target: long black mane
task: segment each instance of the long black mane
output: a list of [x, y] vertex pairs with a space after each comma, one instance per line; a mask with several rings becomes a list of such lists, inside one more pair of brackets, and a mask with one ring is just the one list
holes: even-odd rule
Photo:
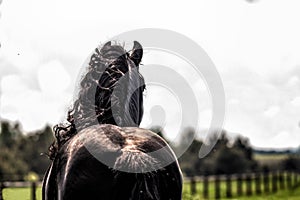
[[[142, 47], [138, 42], [134, 41], [134, 46], [132, 52], [128, 52], [119, 44], [112, 45], [110, 41], [101, 47], [96, 48], [90, 59], [87, 72], [80, 82], [78, 98], [74, 103], [72, 108], [68, 111], [67, 124], [57, 124], [54, 129], [56, 140], [49, 148], [49, 156], [53, 160], [59, 148], [67, 141], [81, 130], [87, 127], [98, 124], [111, 124], [121, 126], [138, 126], [142, 120], [143, 112], [143, 92], [145, 88], [143, 76], [137, 71], [143, 54]], [[127, 94], [130, 89], [129, 87], [134, 87], [132, 94]], [[124, 80], [121, 85], [117, 83], [123, 76]], [[128, 102], [123, 98], [128, 96], [126, 95], [130, 95]], [[126, 102], [127, 106], [121, 104]], [[114, 105], [114, 110], [111, 109]]]

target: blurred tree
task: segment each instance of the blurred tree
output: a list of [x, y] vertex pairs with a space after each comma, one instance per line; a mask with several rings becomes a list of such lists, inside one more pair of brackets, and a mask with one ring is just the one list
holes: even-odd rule
[[200, 141], [196, 140], [195, 139], [192, 143], [184, 153], [179, 159], [180, 166], [182, 170], [186, 176], [193, 176], [204, 173], [204, 169], [202, 164], [202, 160], [200, 160], [198, 156], [199, 150], [202, 144], [204, 144]]
[[[191, 144], [184, 154], [179, 158], [179, 162], [183, 172], [188, 176], [200, 175], [219, 174], [227, 174], [240, 173], [251, 172], [255, 170], [257, 165], [253, 158], [252, 148], [249, 143], [248, 139], [241, 137], [235, 138], [232, 146], [227, 136], [226, 131], [223, 130], [219, 138], [216, 133], [212, 135], [209, 141], [212, 142], [217, 141], [213, 149], [205, 158], [199, 159], [198, 155], [200, 149], [202, 145], [206, 145], [202, 141], [196, 140], [198, 139], [193, 140]], [[186, 133], [183, 134], [184, 137], [180, 140], [182, 144], [186, 145], [194, 138], [195, 134], [190, 128]]]
[[186, 176], [193, 176], [204, 173], [204, 169], [202, 163], [203, 160], [199, 159], [198, 155], [200, 149], [203, 144], [204, 143], [200, 141], [196, 139], [195, 140], [195, 133], [194, 129], [190, 128], [187, 128], [183, 133], [180, 140], [180, 145], [177, 151], [184, 152], [183, 154], [179, 159], [180, 166], [183, 172]]
[[219, 137], [217, 133], [212, 134], [212, 136], [210, 138], [210, 143], [214, 143], [214, 141], [217, 141], [213, 149], [213, 150], [217, 150], [221, 149], [225, 146], [228, 146], [229, 142], [229, 140], [227, 136], [227, 132], [224, 130], [222, 130], [220, 135]]
[[19, 123], [12, 123], [8, 121], [0, 121], [0, 180], [22, 180], [29, 170], [38, 174], [43, 174], [49, 165], [50, 161], [47, 156], [48, 147], [49, 147], [53, 140], [53, 135], [51, 127], [47, 125], [43, 130], [38, 131], [25, 135], [22, 134], [21, 127]]
[[25, 162], [20, 159], [15, 159], [19, 156], [16, 154], [17, 153], [12, 151], [7, 148], [1, 148], [0, 159], [0, 181], [10, 181], [15, 180], [13, 181], [21, 180], [23, 179], [23, 175], [28, 172], [28, 166]]
[[238, 136], [235, 140], [233, 145], [233, 149], [234, 148], [240, 151], [244, 154], [244, 157], [249, 160], [253, 160], [253, 151], [248, 139], [240, 136]]
[[295, 171], [300, 172], [300, 156], [298, 155], [291, 155], [283, 161], [283, 165], [285, 170], [291, 171]]
[[[179, 141], [181, 144], [172, 147], [177, 155], [182, 152], [185, 152], [179, 159], [180, 166], [184, 174], [188, 176], [218, 174], [229, 174], [236, 173], [253, 172], [258, 169], [258, 164], [253, 158], [253, 150], [248, 139], [240, 136], [231, 141], [228, 137], [226, 131], [222, 130], [220, 137], [215, 134], [212, 135], [209, 142], [213, 142], [217, 140], [216, 144], [212, 150], [205, 158], [199, 159], [198, 155], [201, 145], [207, 145], [197, 138], [195, 130], [191, 128], [187, 128], [183, 132]], [[26, 135], [22, 134], [20, 123], [12, 123], [8, 121], [0, 121], [0, 180], [18, 180], [23, 179], [28, 172], [36, 173], [42, 176], [51, 162], [47, 156], [48, 148], [53, 141], [53, 133], [51, 127], [48, 125], [43, 129]], [[296, 152], [295, 155], [290, 156], [278, 165], [273, 167], [287, 170], [300, 171], [300, 156]], [[162, 127], [154, 127], [150, 129], [162, 137], [168, 142], [164, 136]]]
[[45, 170], [46, 170], [50, 163], [50, 161], [47, 155], [48, 148], [53, 141], [53, 135], [51, 127], [47, 125], [43, 130], [35, 132], [30, 134], [19, 142], [18, 149], [21, 155], [23, 160], [27, 163], [30, 163], [29, 170], [34, 172], [38, 174], [44, 174]]
[[250, 167], [248, 166], [248, 162], [242, 152], [228, 147], [223, 146], [221, 150], [220, 148], [219, 150], [216, 157], [215, 166], [215, 174], [226, 174], [243, 173], [249, 171]]
[[6, 121], [2, 121], [1, 123], [1, 127], [0, 142], [1, 148], [4, 147], [11, 148], [13, 145], [13, 138], [14, 140], [13, 132], [11, 131], [12, 129], [10, 123]]

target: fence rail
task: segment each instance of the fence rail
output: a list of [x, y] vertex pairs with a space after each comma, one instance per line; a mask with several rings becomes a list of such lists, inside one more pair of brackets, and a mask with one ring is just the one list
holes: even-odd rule
[[[214, 199], [229, 198], [245, 196], [259, 195], [266, 194], [275, 193], [280, 190], [297, 188], [300, 184], [300, 174], [295, 172], [274, 172], [270, 173], [260, 173], [244, 174], [222, 175], [217, 176], [217, 175], [194, 177], [185, 178], [185, 183], [188, 183], [189, 187], [189, 192], [191, 196], [197, 195], [204, 199]], [[36, 200], [36, 187], [43, 184], [40, 182], [0, 182], [0, 200], [3, 200], [2, 192], [4, 188], [31, 188], [30, 197], [31, 200]], [[199, 190], [199, 185], [201, 187]]]
[[300, 174], [295, 172], [273, 172], [269, 173], [258, 173], [244, 174], [222, 175], [216, 175], [196, 177], [190, 177], [185, 179], [185, 183], [188, 183], [190, 188], [189, 190], [190, 196], [198, 195], [205, 199], [213, 199], [228, 198], [246, 196], [258, 195], [266, 194], [275, 193], [280, 190], [297, 188], [300, 184]]
[[36, 187], [39, 186], [39, 188], [42, 184], [42, 182], [23, 182], [17, 181], [19, 182], [12, 182], [6, 181], [4, 182], [0, 182], [0, 200], [6, 200], [4, 199], [3, 198], [3, 189], [8, 188], [30, 188], [30, 199], [32, 200], [36, 200]]

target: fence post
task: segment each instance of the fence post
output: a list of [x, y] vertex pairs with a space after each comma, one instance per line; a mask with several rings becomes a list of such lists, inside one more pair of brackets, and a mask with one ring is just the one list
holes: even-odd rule
[[297, 172], [297, 186], [299, 186], [299, 172]]
[[261, 190], [261, 175], [262, 174], [258, 173], [256, 174], [255, 175], [255, 190], [257, 195], [260, 195], [262, 193]]
[[230, 198], [232, 197], [232, 193], [231, 180], [231, 175], [227, 175], [226, 178], [226, 195], [229, 199]]
[[220, 199], [220, 179], [218, 175], [216, 175], [215, 178], [215, 199]]
[[286, 176], [287, 188], [290, 189], [292, 188], [292, 181], [291, 176], [291, 172], [288, 171]]
[[296, 172], [293, 172], [293, 188], [295, 188], [297, 183], [297, 176]]
[[206, 175], [204, 176], [203, 185], [203, 195], [204, 199], [208, 199], [209, 195], [208, 196], [209, 186], [208, 176]]
[[5, 186], [1, 181], [0, 184], [0, 200], [3, 200], [3, 192], [2, 194], [4, 187], [5, 189]]
[[275, 193], [276, 193], [278, 189], [277, 184], [277, 174], [278, 173], [274, 172], [272, 174], [272, 192]]
[[239, 174], [237, 176], [237, 195], [238, 197], [243, 195], [243, 191], [242, 187], [243, 183], [242, 176], [243, 175]]
[[265, 172], [263, 177], [264, 187], [264, 191], [265, 193], [269, 193], [270, 192], [269, 183], [269, 173], [267, 172]]
[[190, 183], [191, 189], [191, 194], [194, 195], [196, 194], [196, 182], [194, 177], [191, 177]]
[[284, 174], [283, 172], [279, 172], [279, 186], [280, 190], [284, 190], [285, 189], [285, 185]]
[[246, 178], [246, 194], [247, 196], [251, 196], [252, 194], [252, 185], [251, 181], [252, 183], [251, 176], [252, 175], [247, 175]]
[[32, 198], [30, 199], [35, 200], [36, 200], [36, 183], [34, 182], [32, 182], [31, 189], [31, 196]]

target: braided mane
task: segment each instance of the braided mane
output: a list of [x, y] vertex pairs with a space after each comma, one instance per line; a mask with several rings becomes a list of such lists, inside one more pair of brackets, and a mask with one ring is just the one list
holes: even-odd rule
[[49, 155], [50, 159], [54, 159], [60, 147], [65, 143], [73, 136], [83, 129], [96, 124], [111, 124], [121, 126], [139, 126], [142, 119], [143, 111], [143, 90], [145, 89], [144, 80], [138, 69], [143, 53], [142, 47], [138, 42], [134, 41], [133, 50], [128, 52], [119, 44], [112, 45], [109, 41], [101, 47], [96, 48], [89, 61], [87, 72], [82, 79], [80, 83], [80, 87], [78, 97], [75, 101], [72, 107], [68, 112], [67, 120], [68, 124], [58, 124], [53, 128], [56, 139], [49, 148]]

